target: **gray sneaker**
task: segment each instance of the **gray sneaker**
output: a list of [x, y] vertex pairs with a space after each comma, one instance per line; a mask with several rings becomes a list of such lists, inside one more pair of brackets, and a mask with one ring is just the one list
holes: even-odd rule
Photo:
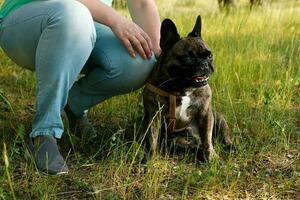
[[97, 136], [96, 130], [95, 130], [93, 126], [89, 121], [87, 116], [87, 112], [86, 112], [81, 116], [79, 117], [74, 114], [70, 108], [68, 104], [67, 104], [64, 109], [66, 115], [68, 119], [69, 124], [69, 128], [72, 133], [81, 138], [85, 141], [89, 141]]
[[50, 175], [54, 175], [67, 174], [69, 170], [64, 159], [60, 153], [58, 147], [56, 139], [52, 136], [39, 136], [39, 142], [36, 144], [33, 143], [33, 139], [31, 138], [30, 137], [29, 144], [29, 148], [34, 158], [35, 163], [37, 167], [40, 171]]

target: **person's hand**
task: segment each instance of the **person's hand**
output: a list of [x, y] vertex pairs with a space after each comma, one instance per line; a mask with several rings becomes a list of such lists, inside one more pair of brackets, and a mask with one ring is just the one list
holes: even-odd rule
[[123, 17], [120, 17], [115, 24], [112, 25], [111, 28], [114, 33], [122, 42], [126, 48], [128, 52], [132, 57], [136, 57], [135, 52], [135, 50], [140, 54], [142, 58], [147, 59], [145, 58], [150, 58], [152, 54], [152, 44], [150, 38], [139, 26]]
[[159, 44], [158, 47], [154, 48], [153, 49], [154, 54], [156, 59], [160, 56], [161, 52], [162, 52], [160, 46], [159, 48]]

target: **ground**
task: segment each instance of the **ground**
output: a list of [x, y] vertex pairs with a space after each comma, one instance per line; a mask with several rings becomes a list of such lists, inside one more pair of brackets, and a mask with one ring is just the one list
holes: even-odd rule
[[[31, 157], [26, 147], [31, 126], [31, 121], [35, 112], [34, 100], [35, 84], [34, 74], [17, 66], [1, 51], [0, 58], [0, 149], [2, 157], [0, 161], [0, 199], [300, 199], [300, 115], [299, 111], [300, 95], [300, 2], [291, 0], [285, 1], [269, 1], [261, 7], [250, 9], [246, 1], [241, 1], [229, 10], [218, 10], [217, 1], [205, 1], [175, 0], [165, 1], [159, 0], [158, 5], [162, 18], [169, 17], [177, 24], [180, 33], [184, 36], [191, 30], [197, 15], [201, 13], [203, 20], [203, 37], [214, 52], [216, 70], [210, 82], [213, 92], [213, 104], [227, 119], [232, 130], [237, 151], [224, 151], [219, 143], [215, 144], [219, 157], [209, 164], [197, 163], [188, 155], [178, 156], [162, 154], [147, 161], [147, 168], [139, 164], [144, 154], [141, 142], [135, 139], [136, 134], [144, 134], [139, 131], [143, 114], [141, 99], [141, 90], [126, 95], [115, 97], [102, 103], [91, 110], [89, 115], [98, 132], [98, 137], [92, 141], [83, 141], [66, 131], [59, 144], [70, 168], [69, 175], [56, 177], [46, 176], [37, 172]], [[131, 135], [131, 141], [126, 138], [127, 134]], [[124, 9], [118, 11], [125, 13]]]

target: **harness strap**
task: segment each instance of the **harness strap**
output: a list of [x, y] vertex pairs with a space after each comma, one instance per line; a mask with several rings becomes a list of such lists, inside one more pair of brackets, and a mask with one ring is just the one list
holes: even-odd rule
[[153, 85], [154, 84], [147, 83], [145, 87], [146, 88], [151, 91], [161, 96], [168, 97], [171, 95], [173, 95], [169, 93]]
[[174, 131], [176, 127], [176, 96], [172, 95], [170, 95], [169, 98], [169, 119], [168, 132], [170, 133], [174, 132]]
[[169, 99], [169, 116], [168, 133], [172, 133], [184, 131], [187, 128], [185, 127], [178, 129], [176, 129], [176, 100], [177, 96], [173, 94], [167, 92], [149, 83], [147, 83], [145, 87], [147, 89], [153, 92], [154, 93], [164, 97], [168, 97]]

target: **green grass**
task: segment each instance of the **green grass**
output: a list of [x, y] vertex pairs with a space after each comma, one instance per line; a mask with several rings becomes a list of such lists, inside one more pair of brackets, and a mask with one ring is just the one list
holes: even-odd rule
[[[125, 131], [133, 136], [140, 125], [142, 116], [141, 90], [126, 95], [115, 97], [99, 105], [91, 110], [90, 117], [100, 135], [95, 141], [86, 144], [73, 136], [65, 134], [60, 144], [71, 170], [69, 176], [57, 177], [48, 177], [38, 174], [26, 147], [27, 139], [34, 111], [34, 97], [35, 85], [34, 74], [16, 66], [1, 51], [0, 58], [0, 150], [4, 157], [0, 161], [0, 199], [13, 199], [13, 194], [19, 199], [224, 199], [297, 199], [300, 195], [300, 116], [299, 111], [300, 95], [300, 2], [290, 0], [285, 3], [275, 2], [250, 11], [244, 0], [229, 13], [219, 12], [216, 2], [171, 0], [173, 1], [158, 1], [162, 18], [169, 17], [175, 21], [181, 34], [186, 35], [193, 27], [196, 16], [201, 13], [203, 20], [203, 37], [214, 51], [216, 71], [210, 82], [213, 92], [213, 104], [228, 119], [238, 151], [226, 153], [216, 143], [216, 148], [220, 158], [209, 164], [196, 164], [186, 156], [182, 157], [165, 155], [158, 156], [147, 162], [147, 171], [137, 163], [142, 159], [143, 152], [140, 148], [141, 143], [134, 139], [130, 142], [125, 139]], [[7, 145], [5, 153], [3, 144]], [[9, 163], [4, 161], [6, 156]]]

